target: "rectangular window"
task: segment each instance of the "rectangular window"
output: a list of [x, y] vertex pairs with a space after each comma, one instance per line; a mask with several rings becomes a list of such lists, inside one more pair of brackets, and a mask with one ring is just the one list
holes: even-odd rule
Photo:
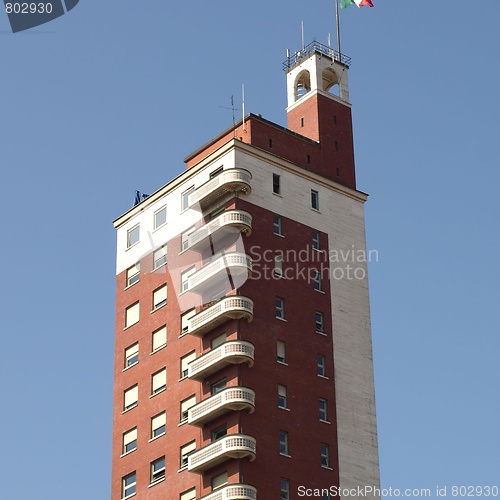
[[316, 210], [319, 210], [319, 195], [318, 191], [312, 190], [311, 191], [311, 207]]
[[224, 425], [217, 428], [212, 431], [212, 442], [213, 442], [227, 435], [227, 426], [225, 423]]
[[140, 278], [140, 261], [133, 266], [127, 269], [127, 287], [139, 282]]
[[163, 306], [167, 303], [167, 285], [165, 284], [153, 292], [153, 311]]
[[124, 410], [128, 410], [137, 406], [138, 402], [138, 385], [135, 385], [124, 391]]
[[211, 349], [215, 349], [227, 341], [227, 334], [225, 333], [222, 334], [216, 337], [211, 340]]
[[153, 352], [165, 346], [167, 342], [167, 333], [166, 324], [159, 329], [153, 332], [152, 335], [152, 352]]
[[167, 263], [167, 245], [164, 245], [154, 251], [153, 260], [153, 270], [155, 270]]
[[284, 455], [288, 455], [289, 450], [288, 445], [288, 433], [284, 431], [280, 431], [279, 438], [279, 450], [280, 454]]
[[319, 231], [313, 230], [312, 233], [312, 248], [315, 250], [320, 250], [320, 235]]
[[221, 174], [223, 171], [223, 166], [222, 166], [220, 167], [219, 167], [215, 170], [211, 172], [209, 178], [210, 180]]
[[189, 195], [194, 192], [195, 188], [192, 186], [181, 194], [181, 209], [182, 211], [186, 210], [189, 206]]
[[188, 466], [188, 461], [189, 455], [191, 455], [196, 449], [196, 443], [197, 442], [193, 441], [185, 445], [180, 448], [180, 468], [184, 468]]
[[277, 174], [273, 174], [273, 193], [276, 194], [281, 194], [280, 177], [281, 176]]
[[152, 375], [152, 390], [151, 394], [154, 395], [166, 389], [167, 378], [166, 373], [166, 368], [165, 368], [161, 370]]
[[195, 309], [191, 309], [181, 315], [181, 334], [184, 334], [188, 332], [189, 326], [189, 319], [190, 319], [196, 314], [196, 310]]
[[165, 455], [151, 462], [151, 474], [150, 483], [154, 483], [161, 480], [165, 478]]
[[318, 269], [314, 270], [314, 277], [313, 284], [314, 290], [318, 291], [322, 291], [322, 280], [321, 273]]
[[281, 363], [286, 363], [286, 346], [285, 342], [278, 340], [277, 343], [277, 361]]
[[139, 345], [140, 344], [136, 343], [131, 346], [125, 349], [125, 358], [124, 367], [127, 368], [137, 363], [138, 363], [139, 357]]
[[327, 400], [323, 399], [319, 399], [319, 420], [327, 422], [328, 420], [328, 415]]
[[188, 283], [189, 277], [193, 275], [196, 271], [196, 267], [192, 265], [192, 267], [185, 271], [181, 273], [181, 293], [184, 292], [188, 291], [189, 288]]
[[181, 234], [181, 252], [187, 250], [189, 247], [189, 236], [194, 232], [196, 228], [192, 227], [186, 231]]
[[139, 302], [136, 302], [136, 303], [126, 308], [125, 315], [125, 328], [129, 327], [139, 321], [139, 317], [140, 311]]
[[225, 472], [223, 473], [218, 475], [212, 478], [211, 482], [212, 490], [213, 491], [218, 489], [224, 486], [228, 483], [228, 474], [229, 473]]
[[167, 219], [167, 207], [165, 206], [160, 209], [154, 213], [154, 229], [157, 229], [165, 224]]
[[191, 489], [185, 492], [181, 493], [180, 498], [180, 500], [196, 500], [196, 489], [194, 488]]
[[281, 255], [278, 255], [274, 257], [274, 276], [277, 277], [283, 277], [283, 259]]
[[282, 226], [281, 217], [277, 215], [274, 215], [273, 224], [273, 233], [278, 235], [282, 235]]
[[282, 500], [290, 500], [290, 485], [289, 480], [285, 479], [281, 479], [280, 483], [281, 499]]
[[278, 407], [283, 408], [287, 408], [287, 387], [282, 385], [278, 385]]
[[183, 378], [188, 376], [188, 365], [193, 361], [196, 359], [196, 353], [197, 352], [193, 351], [192, 352], [186, 355], [181, 358], [181, 369], [180, 378]]
[[122, 499], [126, 498], [136, 493], [136, 473], [135, 471], [122, 478]]
[[151, 437], [156, 438], [166, 433], [166, 412], [162, 412], [151, 419]]
[[317, 375], [319, 376], [326, 377], [326, 361], [325, 356], [321, 355], [317, 355]]
[[275, 302], [275, 310], [276, 318], [283, 319], [285, 319], [284, 303], [284, 299], [279, 297], [276, 297]]
[[133, 428], [123, 434], [123, 454], [128, 453], [136, 449], [137, 447], [137, 428]]
[[324, 318], [323, 313], [316, 311], [315, 314], [315, 324], [316, 332], [323, 333], [324, 333]]
[[182, 423], [187, 421], [188, 417], [188, 410], [193, 407], [196, 403], [196, 397], [197, 396], [193, 395], [181, 402], [180, 407], [180, 422]]
[[139, 242], [140, 236], [140, 226], [138, 223], [137, 225], [127, 231], [127, 248], [129, 248]]
[[322, 443], [321, 446], [321, 466], [323, 467], [330, 468], [330, 459], [329, 446], [326, 444]]
[[210, 221], [213, 220], [226, 211], [226, 209], [225, 205], [223, 205], [213, 210], [209, 215], [209, 219]]
[[223, 378], [211, 385], [211, 394], [213, 395], [217, 394], [225, 389], [227, 385], [227, 379]]

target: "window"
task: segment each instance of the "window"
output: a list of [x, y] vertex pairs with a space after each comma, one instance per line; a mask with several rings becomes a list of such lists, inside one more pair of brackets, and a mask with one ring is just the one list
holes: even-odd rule
[[129, 453], [137, 448], [137, 428], [133, 428], [123, 434], [123, 454]]
[[312, 248], [315, 250], [320, 250], [320, 235], [319, 231], [313, 230], [312, 233]]
[[212, 491], [218, 489], [222, 487], [228, 483], [228, 474], [229, 473], [225, 472], [223, 473], [218, 475], [212, 478], [211, 482], [212, 490]]
[[167, 303], [167, 285], [165, 284], [159, 288], [154, 291], [153, 292], [153, 311], [163, 306]]
[[125, 411], [135, 407], [138, 403], [138, 385], [135, 385], [124, 391], [124, 409]]
[[226, 211], [226, 209], [225, 205], [223, 205], [210, 212], [209, 216], [209, 220], [213, 220]]
[[188, 189], [182, 193], [181, 198], [181, 209], [182, 211], [186, 210], [189, 206], [189, 195], [194, 192], [195, 188], [193, 186]]
[[212, 431], [212, 442], [213, 442], [227, 435], [227, 426], [225, 423], [224, 425], [217, 428]]
[[180, 498], [180, 500], [196, 500], [196, 489], [194, 488], [191, 489], [185, 492], [181, 493]]
[[152, 390], [151, 394], [154, 395], [166, 389], [166, 368], [165, 368], [161, 370], [152, 375]]
[[165, 456], [163, 456], [151, 462], [151, 475], [150, 482], [153, 483], [161, 480], [165, 478]]
[[167, 245], [164, 245], [154, 251], [153, 260], [153, 270], [155, 270], [167, 263]]
[[127, 287], [139, 282], [140, 278], [140, 261], [133, 266], [127, 269], [127, 278], [126, 285]]
[[126, 328], [138, 322], [139, 320], [139, 315], [140, 311], [139, 302], [136, 302], [136, 303], [126, 308], [125, 317], [125, 328]]
[[277, 361], [281, 363], [286, 363], [286, 346], [285, 342], [278, 340], [277, 343]]
[[152, 352], [153, 352], [165, 346], [167, 342], [167, 330], [165, 325], [159, 329], [153, 332], [152, 335]]
[[276, 317], [276, 318], [281, 319], [285, 319], [284, 306], [284, 299], [282, 298], [276, 297], [275, 301]]
[[326, 422], [328, 421], [328, 417], [327, 402], [325, 399], [319, 399], [319, 419]]
[[219, 175], [223, 172], [223, 165], [212, 172], [210, 174], [209, 178], [212, 179]]
[[285, 479], [281, 479], [280, 483], [281, 499], [282, 500], [290, 500], [290, 487], [289, 480]]
[[194, 266], [189, 269], [181, 273], [181, 293], [184, 292], [188, 291], [188, 278], [196, 272], [196, 267]]
[[214, 349], [218, 347], [227, 341], [227, 334], [225, 333], [222, 334], [216, 337], [211, 340], [211, 349]]
[[166, 412], [162, 412], [151, 419], [151, 438], [153, 439], [165, 434], [166, 430]]
[[318, 191], [312, 190], [311, 191], [311, 207], [316, 210], [319, 210], [319, 195]]
[[323, 333], [324, 333], [324, 318], [323, 313], [316, 311], [315, 314], [315, 322], [316, 332]]
[[154, 229], [157, 229], [166, 223], [167, 217], [167, 207], [165, 206], [160, 209], [154, 213]]
[[125, 350], [125, 368], [127, 368], [137, 363], [138, 363], [139, 357], [139, 345], [140, 344], [136, 343], [126, 349]]
[[325, 356], [321, 355], [317, 355], [317, 375], [319, 376], [326, 377], [326, 361]]
[[304, 117], [301, 117], [301, 127], [304, 127]]
[[278, 385], [278, 407], [283, 408], [287, 408], [287, 387], [282, 385]]
[[181, 358], [181, 367], [180, 378], [183, 378], [188, 376], [188, 364], [195, 360], [196, 356], [196, 352], [192, 350], [192, 352], [186, 355]]
[[180, 422], [182, 423], [187, 421], [188, 417], [188, 410], [193, 407], [196, 403], [196, 398], [194, 395], [190, 397], [181, 402], [180, 407]]
[[139, 242], [140, 234], [140, 227], [138, 223], [137, 225], [127, 231], [127, 248], [129, 248]]
[[329, 446], [326, 444], [322, 443], [321, 446], [321, 466], [324, 467], [329, 468], [330, 466], [330, 459]]
[[280, 177], [281, 176], [277, 174], [273, 174], [273, 193], [278, 195], [281, 194]]
[[281, 455], [288, 455], [288, 433], [284, 431], [280, 431], [279, 438], [279, 451]]
[[212, 395], [215, 395], [222, 391], [226, 388], [227, 384], [227, 379], [223, 378], [211, 385], [211, 391]]
[[134, 471], [135, 472], [129, 474], [126, 476], [122, 478], [122, 499], [126, 498], [136, 493], [136, 472]]
[[274, 257], [274, 276], [277, 277], [283, 277], [283, 257], [280, 255], [278, 255]]
[[192, 227], [186, 231], [181, 234], [181, 252], [187, 250], [189, 247], [189, 236], [194, 232], [196, 228]]
[[322, 282], [321, 273], [320, 271], [316, 269], [314, 272], [313, 284], [314, 290], [318, 291], [322, 291]]
[[184, 468], [188, 466], [188, 458], [196, 449], [196, 443], [197, 442], [193, 441], [185, 445], [180, 448], [180, 468]]
[[181, 315], [181, 334], [184, 334], [188, 332], [189, 326], [189, 319], [190, 319], [196, 314], [196, 310], [195, 309], [191, 309]]
[[282, 235], [282, 228], [281, 217], [277, 215], [274, 215], [273, 226], [273, 230], [274, 234], [281, 235]]

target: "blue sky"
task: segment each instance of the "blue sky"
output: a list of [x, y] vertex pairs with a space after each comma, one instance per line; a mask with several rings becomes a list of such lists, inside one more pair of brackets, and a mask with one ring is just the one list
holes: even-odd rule
[[[240, 108], [241, 83], [246, 87], [246, 110], [285, 125], [286, 84], [281, 65], [287, 49], [298, 50], [301, 42], [300, 22], [304, 20], [306, 41], [325, 41], [334, 28], [333, 2], [264, 1], [170, 2], [158, 0], [83, 0], [70, 14], [28, 32], [11, 34], [6, 15], [0, 12], [0, 144], [3, 286], [0, 304], [4, 356], [0, 365], [3, 443], [0, 459], [2, 498], [55, 500], [108, 499], [110, 487], [115, 271], [115, 237], [112, 220], [132, 206], [135, 190], [150, 193], [184, 170], [183, 157], [231, 124], [230, 95]], [[500, 485], [499, 299], [500, 271], [498, 121], [500, 114], [498, 50], [499, 2], [374, 0], [376, 7], [342, 11], [342, 51], [354, 59], [350, 70], [350, 93], [353, 109], [358, 188], [371, 194], [366, 209], [368, 247], [379, 251], [380, 260], [369, 267], [382, 486], [412, 488], [460, 485]]]

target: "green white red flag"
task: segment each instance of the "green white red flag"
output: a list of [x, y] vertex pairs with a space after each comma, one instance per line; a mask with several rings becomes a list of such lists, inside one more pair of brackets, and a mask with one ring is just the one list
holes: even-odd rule
[[375, 7], [374, 6], [371, 0], [340, 0], [340, 5], [341, 9], [345, 9], [351, 5], [356, 5], [359, 7], [367, 6], [371, 7]]

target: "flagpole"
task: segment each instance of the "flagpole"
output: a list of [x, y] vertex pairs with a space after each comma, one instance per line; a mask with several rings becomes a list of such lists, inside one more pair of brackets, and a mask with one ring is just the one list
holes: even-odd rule
[[339, 9], [339, 5], [338, 0], [335, 0], [336, 8], [336, 26], [337, 42], [337, 46], [339, 61], [341, 57], [341, 49], [340, 30], [340, 26]]

